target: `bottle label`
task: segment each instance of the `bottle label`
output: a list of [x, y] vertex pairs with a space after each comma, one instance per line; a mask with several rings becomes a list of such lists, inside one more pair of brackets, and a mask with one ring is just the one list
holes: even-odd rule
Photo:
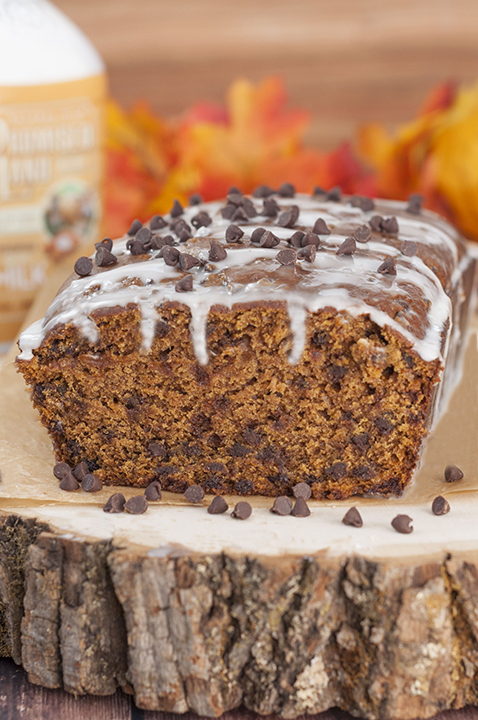
[[14, 338], [38, 290], [44, 282], [50, 266], [59, 262], [69, 253], [79, 253], [81, 246], [97, 240], [101, 218], [101, 187], [103, 172], [103, 118], [106, 83], [104, 74], [80, 80], [39, 86], [9, 87], [0, 85], [0, 348]]

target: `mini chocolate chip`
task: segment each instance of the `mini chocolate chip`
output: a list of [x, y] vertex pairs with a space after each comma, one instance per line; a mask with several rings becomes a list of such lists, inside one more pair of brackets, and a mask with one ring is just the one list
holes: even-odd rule
[[199, 259], [188, 253], [180, 253], [178, 260], [180, 268], [183, 272], [189, 271], [192, 267], [199, 266], [201, 264]]
[[143, 226], [143, 224], [140, 220], [136, 219], [132, 222], [132, 223], [130, 227], [127, 232], [128, 235], [132, 236], [136, 234]]
[[234, 509], [231, 514], [231, 517], [243, 520], [247, 519], [251, 516], [252, 512], [252, 507], [248, 502], [244, 501], [240, 501], [235, 505]]
[[464, 477], [464, 473], [455, 465], [448, 465], [445, 469], [444, 474], [446, 483], [453, 483], [460, 480]]
[[233, 194], [241, 196], [243, 195], [242, 191], [236, 186], [231, 186], [228, 191], [228, 195]]
[[321, 242], [319, 237], [316, 233], [307, 231], [302, 239], [301, 246], [304, 247], [311, 245], [314, 245], [315, 247], [319, 247]]
[[296, 223], [298, 219], [300, 211], [299, 207], [296, 205], [291, 205], [288, 209], [281, 213], [277, 221], [278, 225], [285, 228], [292, 228]]
[[407, 534], [412, 532], [414, 527], [409, 524], [414, 521], [408, 516], [403, 514], [399, 514], [392, 520], [391, 525], [398, 533]]
[[63, 462], [59, 462], [55, 464], [53, 469], [53, 473], [56, 478], [61, 480], [67, 475], [71, 473], [71, 468], [67, 463]]
[[304, 500], [308, 500], [311, 496], [311, 489], [308, 484], [304, 482], [300, 482], [295, 485], [293, 489], [293, 493], [296, 498], [302, 497]]
[[418, 249], [418, 244], [413, 241], [409, 241], [407, 240], [401, 243], [400, 249], [401, 253], [406, 256], [411, 257], [416, 254]]
[[361, 196], [355, 195], [350, 198], [348, 202], [353, 206], [360, 208], [364, 212], [369, 212], [375, 208], [375, 204], [371, 198], [365, 196]]
[[236, 243], [241, 242], [241, 238], [245, 235], [244, 234], [243, 230], [235, 224], [230, 224], [226, 230], [225, 239], [227, 243]]
[[222, 496], [217, 496], [216, 495], [207, 509], [208, 514], [222, 514], [228, 510], [228, 504]]
[[74, 477], [72, 473], [64, 475], [59, 485], [60, 489], [68, 492], [77, 490], [79, 488], [79, 484], [75, 477]]
[[410, 195], [408, 199], [408, 204], [405, 210], [411, 214], [420, 214], [422, 208], [422, 204], [424, 199], [422, 195], [416, 193]]
[[376, 232], [381, 232], [382, 228], [382, 223], [383, 219], [380, 215], [375, 215], [369, 220], [369, 224], [372, 230]]
[[180, 292], [189, 292], [193, 290], [193, 278], [191, 274], [186, 275], [179, 281], [175, 285], [175, 291], [179, 293]]
[[227, 252], [223, 245], [216, 240], [212, 239], [210, 242], [210, 248], [208, 257], [209, 261], [214, 262], [218, 262], [224, 260], [227, 256]]
[[301, 231], [296, 231], [289, 239], [290, 244], [294, 247], [298, 248], [302, 247], [302, 241], [305, 236], [305, 233]]
[[102, 490], [102, 484], [98, 477], [93, 474], [89, 474], [85, 475], [81, 483], [82, 489], [87, 492], [97, 492]]
[[447, 500], [442, 496], [437, 496], [433, 501], [431, 507], [433, 514], [438, 516], [446, 514], [450, 512], [450, 506]]
[[295, 186], [290, 183], [283, 183], [280, 188], [279, 187], [278, 193], [281, 197], [290, 198], [294, 197], [296, 193]]
[[380, 265], [377, 269], [377, 272], [384, 275], [396, 276], [397, 272], [395, 258], [391, 257], [387, 257]]
[[319, 186], [315, 186], [312, 194], [313, 197], [326, 195], [326, 190]]
[[190, 230], [182, 229], [178, 234], [178, 238], [180, 243], [184, 243], [188, 241], [192, 236], [192, 234]]
[[367, 447], [369, 443], [370, 438], [369, 433], [361, 433], [356, 435], [351, 438], [352, 442], [360, 451], [364, 452]]
[[117, 257], [113, 254], [105, 247], [100, 247], [97, 251], [95, 257], [95, 261], [98, 266], [103, 267], [118, 263]]
[[141, 242], [145, 248], [146, 249], [152, 234], [150, 230], [146, 227], [142, 227], [135, 236], [135, 240]]
[[313, 263], [316, 257], [317, 249], [315, 245], [308, 245], [298, 250], [297, 255], [298, 260], [305, 260], [308, 262]]
[[76, 260], [74, 266], [74, 270], [80, 277], [84, 277], [89, 275], [93, 268], [93, 262], [90, 257], [82, 256]]
[[297, 254], [295, 250], [291, 248], [287, 248], [278, 252], [276, 256], [276, 260], [282, 265], [292, 265], [296, 262], [297, 258]]
[[125, 496], [119, 492], [114, 494], [108, 499], [106, 503], [103, 507], [103, 511], [109, 513], [119, 513], [123, 512], [125, 504]]
[[352, 507], [347, 511], [342, 520], [342, 523], [349, 526], [358, 527], [363, 527], [363, 522], [360, 514], [356, 507]]
[[339, 202], [341, 201], [342, 195], [341, 187], [340, 186], [336, 186], [329, 190], [326, 194], [326, 198], [328, 201]]
[[251, 242], [255, 244], [259, 244], [262, 237], [266, 232], [265, 228], [261, 227], [258, 227], [252, 232], [251, 237]]
[[131, 514], [143, 514], [147, 510], [148, 506], [148, 501], [144, 495], [142, 496], [133, 496], [125, 503], [124, 508], [125, 511]]
[[394, 425], [384, 417], [380, 417], [375, 420], [375, 425], [380, 435], [385, 436], [391, 433], [394, 429]]
[[135, 239], [129, 241], [127, 246], [130, 251], [131, 255], [135, 256], [143, 254], [146, 252], [145, 248], [142, 242], [139, 241]]
[[180, 202], [176, 199], [175, 198], [173, 205], [173, 206], [170, 212], [170, 216], [173, 218], [176, 218], [183, 214], [184, 211], [182, 206]]
[[184, 494], [185, 499], [192, 503], [196, 504], [201, 502], [204, 498], [205, 493], [202, 487], [198, 485], [192, 485], [187, 488]]
[[168, 453], [164, 444], [156, 441], [153, 441], [147, 444], [147, 451], [150, 456], [155, 457], [163, 457]]
[[266, 198], [263, 203], [263, 207], [259, 214], [269, 217], [276, 217], [280, 211], [280, 208], [274, 198]]
[[184, 218], [179, 217], [174, 219], [170, 223], [170, 228], [175, 234], [179, 235], [183, 230], [191, 233], [191, 228]]
[[269, 511], [273, 513], [281, 516], [285, 516], [291, 514], [292, 508], [292, 502], [290, 498], [286, 496], [280, 496], [275, 499], [272, 507]]
[[280, 244], [280, 239], [276, 236], [270, 231], [267, 231], [262, 235], [260, 243], [260, 247], [269, 249], [275, 247]]
[[197, 229], [201, 227], [205, 227], [209, 226], [212, 222], [212, 220], [208, 213], [204, 211], [200, 212], [191, 219], [191, 224]]
[[224, 219], [226, 219], [230, 220], [232, 217], [235, 211], [236, 207], [232, 205], [228, 205], [220, 210], [221, 214]]
[[167, 223], [161, 215], [155, 215], [151, 218], [150, 223], [150, 230], [153, 231], [162, 229], [166, 227]]
[[254, 205], [250, 199], [246, 197], [244, 197], [242, 207], [244, 211], [248, 218], [252, 218], [256, 216], [258, 214]]
[[97, 243], [95, 243], [95, 247], [97, 250], [102, 247], [106, 248], [107, 250], [111, 251], [113, 246], [113, 242], [112, 239], [107, 237]]
[[347, 472], [347, 467], [345, 463], [341, 462], [336, 462], [331, 466], [325, 469], [325, 473], [327, 477], [330, 477], [335, 480], [338, 480], [345, 476]]
[[354, 233], [354, 237], [357, 242], [363, 243], [367, 243], [371, 238], [371, 232], [370, 228], [366, 225], [361, 225], [355, 229]]
[[174, 266], [178, 265], [180, 252], [177, 248], [166, 245], [161, 250], [161, 255], [164, 260], [166, 265], [170, 266]]
[[232, 192], [230, 191], [226, 197], [227, 202], [229, 205], [233, 205], [236, 207], [242, 206], [244, 199], [242, 193], [238, 192]]
[[322, 218], [319, 217], [314, 224], [313, 228], [312, 229], [313, 233], [317, 234], [318, 235], [327, 235], [331, 234], [331, 231], [327, 226], [325, 222]]
[[192, 194], [189, 198], [189, 204], [190, 206], [194, 206], [202, 203], [203, 199], [201, 195], [196, 193]]
[[80, 461], [82, 462], [78, 463], [72, 471], [73, 474], [76, 479], [81, 482], [81, 481], [90, 471], [88, 465], [85, 461]]
[[[161, 236], [159, 235], [153, 235], [151, 238], [151, 244], [153, 248], [161, 250], [164, 246], [169, 246], [171, 247], [175, 245], [175, 241], [172, 235]], [[161, 254], [156, 257], [162, 257], [162, 254]]]
[[238, 222], [243, 223], [248, 222], [249, 218], [245, 211], [242, 207], [237, 207], [239, 208], [236, 208], [231, 218], [231, 221], [235, 223]]
[[264, 198], [268, 197], [273, 194], [274, 194], [274, 190], [269, 187], [270, 186], [264, 185], [260, 185], [254, 190], [253, 195], [256, 198]]
[[381, 228], [385, 233], [390, 234], [397, 234], [399, 230], [398, 222], [395, 216], [387, 218], [383, 218], [381, 224]]
[[342, 243], [336, 251], [336, 255], [352, 255], [356, 250], [356, 242], [354, 237], [347, 237]]
[[144, 494], [148, 502], [153, 502], [160, 501], [162, 497], [161, 484], [157, 481], [153, 481], [145, 488]]
[[300, 495], [296, 500], [293, 508], [290, 514], [295, 517], [306, 517], [310, 515], [310, 510], [307, 504], [305, 499]]

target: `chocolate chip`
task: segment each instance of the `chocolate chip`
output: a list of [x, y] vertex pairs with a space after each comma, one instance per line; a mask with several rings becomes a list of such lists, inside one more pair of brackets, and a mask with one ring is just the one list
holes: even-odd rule
[[354, 237], [347, 237], [342, 243], [336, 251], [336, 255], [352, 255], [356, 250], [356, 242]]
[[447, 500], [442, 496], [437, 496], [433, 501], [431, 507], [433, 514], [438, 516], [446, 514], [450, 512], [450, 506]]
[[155, 215], [151, 218], [150, 223], [150, 230], [153, 231], [162, 229], [167, 226], [167, 223], [161, 215]]
[[84, 277], [89, 275], [93, 268], [93, 262], [90, 257], [82, 256], [76, 260], [74, 266], [74, 270], [80, 277]]
[[298, 250], [297, 254], [297, 258], [301, 260], [305, 260], [308, 262], [313, 263], [316, 257], [317, 249], [315, 245], [308, 245]]
[[144, 496], [145, 496], [148, 502], [153, 502], [160, 501], [162, 497], [161, 484], [157, 481], [152, 481], [147, 487], [144, 492]]
[[422, 195], [416, 193], [410, 195], [408, 199], [408, 204], [405, 210], [411, 214], [420, 214], [422, 208], [422, 204], [424, 199]]
[[189, 199], [189, 204], [190, 206], [194, 206], [202, 203], [203, 199], [201, 195], [196, 193], [197, 194], [192, 194]]
[[287, 248], [278, 252], [276, 256], [276, 260], [282, 265], [294, 265], [297, 259], [297, 254], [295, 250], [291, 248]]
[[370, 465], [357, 465], [352, 471], [353, 476], [362, 480], [370, 480], [375, 476], [376, 472], [375, 468]]
[[127, 232], [128, 235], [132, 236], [136, 234], [143, 226], [143, 224], [140, 220], [136, 219], [132, 222], [132, 223], [130, 227]]
[[308, 484], [304, 482], [300, 482], [295, 485], [293, 489], [293, 493], [296, 498], [302, 497], [304, 500], [308, 500], [311, 496], [311, 489]]
[[179, 217], [174, 219], [170, 222], [170, 227], [173, 232], [178, 235], [184, 231], [187, 231], [192, 237], [192, 233], [190, 225], [186, 222], [184, 218]]
[[375, 204], [371, 198], [364, 196], [360, 196], [356, 195], [352, 197], [348, 201], [352, 206], [360, 208], [364, 212], [369, 212], [375, 208]]
[[255, 244], [259, 244], [262, 237], [266, 232], [265, 228], [261, 227], [258, 227], [252, 232], [251, 237], [251, 242]]
[[327, 226], [325, 222], [322, 218], [319, 217], [314, 224], [313, 228], [312, 229], [313, 233], [317, 234], [318, 235], [327, 235], [331, 234], [331, 231]]
[[336, 186], [326, 193], [326, 198], [328, 201], [339, 202], [341, 201], [342, 195], [341, 187], [340, 186]]
[[260, 246], [267, 249], [276, 247], [280, 243], [280, 239], [276, 236], [270, 231], [266, 231], [261, 237]]
[[223, 260], [227, 257], [227, 253], [226, 249], [222, 245], [222, 244], [217, 241], [213, 239], [210, 242], [210, 248], [208, 257], [209, 261], [214, 262], [218, 262]]
[[319, 186], [315, 186], [312, 194], [313, 197], [322, 196], [326, 195], [326, 190], [322, 188]]
[[151, 441], [147, 446], [147, 451], [150, 456], [155, 457], [163, 457], [168, 453], [164, 444], [156, 441]]
[[[151, 249], [156, 249], [160, 250], [165, 246], [174, 246], [175, 244], [174, 238], [170, 235], [163, 236], [157, 235], [153, 235], [150, 240]], [[162, 257], [162, 253], [161, 255], [156, 257]]]
[[363, 527], [363, 522], [360, 514], [356, 507], [352, 507], [347, 511], [342, 520], [342, 523], [349, 526], [358, 527]]
[[411, 257], [416, 254], [418, 249], [418, 244], [413, 241], [409, 241], [407, 240], [401, 243], [400, 249], [401, 253], [406, 256]]
[[228, 504], [222, 496], [216, 496], [212, 501], [206, 511], [210, 514], [222, 514], [228, 510]]
[[185, 499], [192, 503], [196, 504], [201, 502], [204, 498], [205, 493], [202, 487], [198, 485], [192, 485], [187, 488], [184, 494]]
[[88, 465], [85, 461], [80, 461], [82, 462], [78, 463], [72, 471], [73, 474], [76, 479], [81, 482], [81, 481], [90, 471]]
[[193, 278], [191, 274], [186, 275], [179, 281], [175, 285], [175, 291], [179, 293], [180, 292], [189, 292], [193, 290]]
[[277, 222], [279, 226], [286, 228], [292, 228], [296, 223], [298, 219], [300, 211], [299, 207], [296, 205], [292, 205], [280, 215]]
[[296, 190], [294, 186], [290, 183], [283, 183], [280, 188], [279, 187], [278, 193], [281, 197], [290, 198], [294, 197], [296, 193]]
[[383, 219], [380, 215], [375, 215], [369, 220], [369, 224], [372, 230], [376, 232], [381, 232], [382, 228], [382, 223]]
[[208, 213], [204, 211], [200, 212], [191, 219], [191, 224], [197, 229], [201, 227], [205, 227], [209, 226], [212, 222], [212, 220]]
[[187, 230], [183, 229], [178, 234], [178, 238], [180, 243], [184, 243], [188, 241], [192, 236], [191, 230]]
[[180, 268], [183, 272], [189, 271], [192, 267], [199, 266], [201, 264], [199, 259], [188, 253], [180, 253], [178, 260]]
[[148, 506], [148, 501], [144, 495], [142, 496], [133, 496], [125, 503], [124, 508], [125, 511], [131, 514], [143, 514], [147, 510]]
[[414, 521], [408, 516], [403, 514], [399, 514], [392, 520], [391, 524], [394, 529], [398, 532], [403, 534], [407, 534], [412, 532], [414, 527], [409, 524]]
[[274, 194], [274, 190], [269, 187], [270, 186], [264, 185], [260, 185], [254, 190], [253, 195], [256, 198], [264, 198], [268, 197], [273, 194]]
[[455, 465], [448, 465], [445, 469], [444, 474], [446, 483], [453, 483], [460, 480], [464, 477], [464, 473]]
[[304, 247], [311, 245], [314, 245], [315, 247], [319, 247], [321, 242], [319, 237], [316, 233], [307, 231], [302, 239], [301, 246]]
[[237, 207], [239, 208], [236, 208], [231, 218], [232, 223], [233, 222], [238, 222], [243, 223], [248, 222], [249, 218], [245, 211], [242, 207]]
[[241, 238], [245, 235], [244, 234], [243, 230], [235, 224], [230, 224], [226, 230], [225, 239], [227, 243], [236, 243], [241, 242]]
[[266, 198], [263, 203], [263, 207], [259, 214], [269, 217], [276, 217], [280, 211], [280, 208], [274, 198]]
[[148, 249], [150, 239], [152, 234], [150, 230], [146, 227], [142, 227], [135, 236], [135, 240], [142, 243], [145, 249]]
[[383, 261], [377, 269], [377, 272], [384, 275], [396, 276], [397, 272], [395, 258], [391, 257], [387, 257], [385, 261]]
[[226, 219], [230, 220], [232, 217], [235, 211], [236, 207], [232, 205], [228, 205], [220, 210], [221, 214], [224, 219]]
[[179, 261], [180, 252], [177, 248], [166, 245], [161, 250], [161, 255], [164, 260], [166, 265], [171, 266], [176, 266]]
[[281, 516], [285, 516], [291, 514], [292, 508], [292, 502], [290, 498], [286, 496], [280, 496], [275, 499], [272, 507], [269, 511], [273, 513]]
[[56, 478], [61, 480], [67, 475], [71, 473], [71, 468], [67, 463], [63, 462], [59, 462], [55, 464], [53, 469], [53, 473]]
[[184, 211], [182, 206], [180, 202], [176, 199], [175, 198], [173, 205], [173, 206], [170, 212], [170, 216], [173, 218], [176, 218], [183, 214]]
[[383, 218], [381, 224], [381, 228], [385, 233], [390, 234], [397, 234], [399, 230], [398, 222], [395, 216], [387, 218]]
[[354, 233], [354, 237], [357, 242], [363, 243], [367, 243], [371, 238], [371, 233], [370, 228], [366, 225], [361, 225], [355, 229]]
[[301, 248], [302, 246], [302, 241], [305, 236], [305, 233], [301, 231], [297, 231], [290, 237], [289, 241], [292, 246], [296, 248]]
[[144, 254], [146, 251], [143, 243], [135, 239], [127, 242], [127, 248], [133, 256]]
[[234, 509], [231, 514], [231, 517], [243, 520], [247, 519], [251, 516], [252, 512], [252, 507], [247, 501], [241, 501], [235, 505]]
[[228, 195], [235, 194], [233, 195], [238, 195], [242, 197], [243, 195], [242, 191], [236, 186], [232, 186], [229, 188]]
[[125, 504], [125, 498], [123, 494], [119, 492], [114, 494], [108, 499], [106, 503], [103, 507], [103, 511], [109, 513], [119, 513], [123, 512]]
[[95, 261], [97, 265], [101, 267], [107, 266], [118, 263], [117, 257], [113, 254], [105, 247], [100, 247], [97, 251], [95, 257]]
[[347, 472], [347, 467], [345, 463], [341, 462], [336, 462], [331, 467], [325, 468], [325, 472], [326, 476], [331, 478], [335, 480], [338, 480], [345, 476]]
[[62, 479], [59, 485], [60, 489], [68, 492], [77, 490], [79, 488], [79, 484], [71, 472], [69, 474], [65, 474]]
[[369, 433], [363, 433], [355, 435], [351, 438], [352, 442], [360, 451], [364, 452], [368, 446], [370, 438]]
[[97, 250], [102, 247], [107, 249], [107, 250], [111, 251], [113, 246], [113, 242], [112, 239], [107, 237], [97, 243], [95, 243], [95, 247]]
[[290, 514], [295, 517], [306, 517], [310, 515], [310, 510], [304, 498], [300, 496], [296, 500], [295, 504]]
[[244, 196], [243, 200], [242, 207], [244, 211], [248, 218], [252, 218], [257, 216], [257, 214], [258, 214], [254, 205], [250, 199]]
[[384, 417], [380, 417], [375, 420], [375, 425], [380, 435], [385, 436], [391, 433], [394, 429], [394, 425]]
[[97, 492], [102, 490], [102, 484], [98, 477], [93, 474], [89, 474], [85, 475], [81, 483], [82, 489], [87, 492]]

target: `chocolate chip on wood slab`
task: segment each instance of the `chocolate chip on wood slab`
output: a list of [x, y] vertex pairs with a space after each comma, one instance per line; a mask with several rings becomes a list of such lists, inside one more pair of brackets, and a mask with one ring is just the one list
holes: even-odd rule
[[240, 501], [235, 505], [234, 509], [231, 514], [231, 517], [242, 520], [248, 519], [252, 513], [252, 508], [250, 504], [246, 501]]
[[74, 266], [74, 270], [80, 277], [84, 277], [89, 275], [93, 268], [93, 262], [90, 257], [82, 256], [76, 260]]
[[352, 237], [347, 237], [341, 244], [337, 250], [335, 255], [352, 255], [356, 250], [356, 240]]
[[201, 502], [204, 498], [205, 493], [202, 487], [198, 485], [192, 485], [187, 488], [184, 494], [185, 499], [192, 503], [196, 504]]
[[131, 224], [130, 228], [128, 229], [127, 234], [131, 236], [135, 235], [143, 226], [143, 224], [139, 219], [135, 219]]
[[180, 292], [189, 292], [193, 290], [193, 276], [189, 274], [185, 276], [175, 284], [175, 291], [179, 293]]
[[224, 260], [227, 256], [227, 252], [223, 245], [216, 240], [212, 239], [210, 242], [210, 246], [208, 258], [210, 262], [218, 262]]
[[446, 483], [452, 483], [456, 482], [460, 480], [464, 477], [464, 473], [455, 465], [448, 465], [445, 469], [444, 474]]
[[142, 496], [133, 496], [125, 503], [124, 508], [125, 511], [131, 514], [143, 514], [147, 510], [148, 506], [148, 501], [144, 495]]
[[301, 497], [305, 500], [308, 500], [311, 496], [311, 488], [306, 482], [301, 482], [296, 484], [293, 488], [293, 494], [295, 498]]
[[227, 243], [236, 243], [241, 242], [244, 235], [244, 231], [238, 226], [234, 224], [230, 224], [226, 230], [225, 239]]
[[447, 500], [442, 496], [437, 496], [432, 503], [431, 509], [433, 514], [438, 516], [446, 514], [450, 512], [450, 506]]
[[152, 502], [161, 501], [162, 495], [161, 484], [157, 481], [153, 481], [145, 488], [144, 494], [147, 500]]
[[121, 492], [112, 494], [103, 507], [103, 511], [109, 513], [120, 513], [124, 511], [125, 501], [125, 497]]
[[292, 248], [287, 248], [278, 252], [276, 256], [276, 260], [282, 265], [294, 265], [297, 259], [297, 255], [296, 251]]
[[383, 275], [396, 276], [397, 272], [395, 258], [389, 257], [383, 261], [377, 269], [378, 273]]
[[64, 477], [72, 472], [71, 467], [67, 463], [63, 462], [59, 462], [55, 464], [53, 469], [53, 473], [56, 478], [60, 480]]
[[59, 486], [61, 490], [68, 491], [68, 492], [77, 490], [80, 487], [78, 482], [71, 472], [68, 474], [64, 475], [61, 481]]
[[363, 521], [359, 512], [356, 507], [352, 507], [347, 511], [342, 520], [342, 523], [348, 526], [359, 527], [363, 527]]
[[399, 514], [392, 520], [391, 525], [398, 533], [407, 534], [411, 533], [413, 530], [413, 526], [410, 524], [414, 521], [407, 515], [403, 514]]
[[81, 486], [84, 491], [89, 492], [97, 492], [102, 490], [102, 484], [98, 477], [93, 474], [89, 473], [85, 476], [81, 482]]
[[112, 253], [105, 247], [99, 247], [95, 255], [95, 261], [98, 267], [103, 267], [107, 266], [118, 263], [117, 257]]
[[292, 205], [288, 208], [282, 213], [280, 215], [277, 222], [279, 226], [286, 228], [292, 228], [296, 223], [298, 219], [300, 212], [300, 208], [296, 205]]
[[305, 499], [303, 497], [299, 496], [296, 501], [292, 509], [290, 514], [295, 517], [306, 517], [310, 515], [310, 510], [307, 504]]
[[273, 505], [269, 512], [282, 516], [290, 515], [293, 507], [292, 502], [290, 498], [286, 496], [278, 496], [274, 501]]

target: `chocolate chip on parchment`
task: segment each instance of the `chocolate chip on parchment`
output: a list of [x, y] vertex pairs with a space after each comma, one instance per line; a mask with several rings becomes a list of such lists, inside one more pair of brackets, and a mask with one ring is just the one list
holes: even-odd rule
[[175, 284], [175, 292], [189, 292], [193, 290], [193, 278], [191, 274], [186, 275], [180, 280]]
[[90, 471], [88, 465], [85, 461], [80, 461], [82, 462], [78, 463], [72, 471], [73, 474], [76, 479], [81, 482], [81, 481]]
[[197, 230], [201, 227], [205, 227], [209, 226], [212, 222], [212, 220], [208, 213], [204, 211], [201, 211], [191, 219], [191, 223]]
[[335, 255], [352, 255], [356, 250], [356, 242], [354, 237], [347, 237], [341, 244], [337, 250]]
[[208, 258], [210, 262], [218, 262], [223, 260], [227, 257], [227, 253], [226, 249], [222, 245], [222, 244], [217, 241], [213, 239], [210, 242], [210, 246]]
[[146, 498], [149, 502], [153, 502], [160, 501], [162, 497], [161, 484], [157, 481], [153, 481], [145, 488], [144, 494]]
[[192, 255], [188, 253], [180, 253], [179, 256], [178, 261], [180, 269], [184, 272], [188, 271], [193, 267], [200, 266], [201, 264], [200, 260]]
[[453, 483], [460, 480], [464, 477], [464, 473], [455, 465], [448, 465], [445, 469], [444, 473], [445, 481], [449, 483]]
[[447, 500], [442, 496], [437, 496], [433, 501], [431, 507], [433, 514], [438, 516], [446, 514], [450, 512], [450, 506]]
[[290, 498], [286, 496], [278, 496], [274, 501], [273, 505], [270, 509], [270, 512], [282, 516], [290, 515], [293, 507], [292, 502]]
[[202, 203], [203, 199], [201, 195], [196, 193], [192, 194], [189, 198], [189, 204], [190, 206], [194, 206]]
[[125, 511], [131, 514], [143, 514], [147, 510], [148, 506], [148, 501], [144, 495], [142, 496], [133, 496], [125, 503], [124, 508]]
[[238, 226], [234, 224], [230, 224], [226, 230], [225, 239], [227, 243], [236, 243], [240, 242], [244, 234], [243, 230]]
[[97, 250], [102, 247], [106, 248], [107, 250], [111, 251], [113, 246], [113, 242], [111, 238], [107, 237], [97, 243], [95, 243], [95, 247]]
[[95, 255], [95, 261], [98, 267], [103, 267], [118, 263], [118, 258], [105, 247], [99, 247]]
[[170, 266], [174, 266], [178, 265], [180, 252], [177, 248], [167, 245], [160, 250], [161, 255], [164, 260], [166, 265]]
[[375, 215], [369, 220], [369, 224], [372, 230], [376, 232], [381, 232], [382, 228], [382, 223], [383, 219], [380, 215]]
[[56, 478], [60, 480], [64, 477], [72, 472], [71, 467], [67, 463], [63, 462], [59, 462], [55, 464], [53, 469], [53, 473]]
[[296, 251], [292, 248], [287, 248], [278, 252], [276, 256], [276, 260], [282, 265], [293, 265], [297, 259], [297, 255]]
[[300, 211], [299, 207], [296, 205], [292, 205], [280, 214], [277, 222], [279, 226], [286, 228], [292, 228], [296, 223], [298, 219]]
[[71, 472], [68, 474], [64, 475], [60, 483], [59, 487], [63, 490], [68, 492], [77, 490], [80, 487], [78, 482]]
[[301, 482], [296, 484], [293, 488], [293, 493], [295, 498], [301, 497], [305, 500], [308, 500], [311, 496], [311, 488], [306, 482]]
[[397, 272], [395, 258], [389, 257], [383, 261], [377, 269], [377, 272], [383, 275], [396, 276]]
[[308, 245], [298, 250], [297, 255], [298, 260], [305, 260], [310, 263], [313, 263], [316, 257], [317, 249], [315, 245]]
[[370, 228], [366, 225], [361, 225], [355, 229], [354, 233], [354, 237], [357, 242], [363, 243], [367, 243], [371, 238], [371, 232]]
[[132, 236], [136, 234], [143, 226], [143, 224], [139, 219], [135, 219], [132, 223], [130, 227], [127, 232], [128, 235]]
[[202, 487], [198, 485], [192, 485], [187, 488], [184, 494], [185, 499], [192, 503], [196, 504], [201, 502], [204, 498], [205, 493]]
[[417, 193], [414, 193], [409, 196], [408, 200], [408, 204], [406, 208], [406, 211], [411, 214], [420, 214], [422, 208], [422, 204], [424, 199], [423, 196]]
[[314, 233], [318, 235], [327, 235], [331, 234], [331, 231], [326, 224], [324, 220], [324, 219], [319, 217], [315, 222], [313, 227], [312, 229], [313, 233]]
[[274, 190], [269, 187], [270, 186], [264, 185], [259, 185], [253, 192], [253, 197], [258, 198], [264, 198], [268, 197], [273, 194], [274, 194]]
[[207, 509], [208, 514], [222, 514], [228, 510], [228, 504], [222, 496], [217, 496], [216, 495]]
[[413, 526], [410, 524], [414, 521], [409, 516], [402, 514], [398, 514], [391, 522], [392, 527], [399, 533], [406, 534], [413, 532]]
[[395, 216], [387, 218], [383, 218], [381, 224], [381, 228], [385, 233], [390, 234], [397, 234], [399, 230], [398, 222]]
[[342, 523], [348, 526], [359, 527], [363, 527], [363, 521], [359, 512], [356, 507], [352, 507], [347, 511], [342, 520]]
[[310, 515], [310, 510], [307, 504], [305, 499], [303, 497], [299, 496], [296, 500], [293, 508], [292, 509], [290, 514], [295, 517], [306, 517]]
[[85, 475], [81, 483], [82, 489], [87, 492], [97, 492], [102, 490], [102, 484], [98, 477], [93, 474], [89, 473]]
[[176, 218], [183, 214], [184, 210], [180, 202], [176, 199], [175, 198], [173, 205], [173, 206], [170, 212], [170, 216], [173, 218]]
[[409, 257], [413, 257], [417, 253], [418, 247], [417, 242], [405, 240], [400, 247], [400, 252], [404, 255]]
[[294, 197], [296, 193], [296, 190], [293, 184], [289, 183], [283, 183], [280, 188], [279, 187], [278, 193], [281, 197], [290, 198]]
[[302, 241], [305, 236], [305, 233], [301, 231], [297, 231], [293, 233], [293, 234], [289, 239], [289, 243], [290, 243], [292, 247], [298, 248], [302, 247]]
[[90, 257], [82, 256], [76, 260], [74, 266], [74, 270], [80, 277], [84, 277], [89, 275], [93, 268], [93, 262]]
[[167, 223], [161, 215], [155, 215], [151, 218], [150, 223], [150, 230], [153, 231], [159, 230], [165, 228], [167, 225]]
[[280, 244], [280, 239], [270, 231], [266, 231], [262, 236], [260, 242], [260, 247], [268, 249], [275, 247]]
[[123, 493], [118, 492], [113, 494], [107, 501], [103, 507], [103, 511], [109, 513], [120, 513], [124, 511], [125, 501], [126, 503]]
[[280, 207], [279, 206], [274, 198], [266, 198], [263, 203], [263, 207], [260, 212], [261, 215], [269, 217], [276, 217], [280, 211]]
[[234, 509], [231, 514], [231, 517], [243, 520], [247, 519], [251, 516], [252, 512], [252, 508], [250, 504], [246, 501], [240, 501], [235, 505]]

